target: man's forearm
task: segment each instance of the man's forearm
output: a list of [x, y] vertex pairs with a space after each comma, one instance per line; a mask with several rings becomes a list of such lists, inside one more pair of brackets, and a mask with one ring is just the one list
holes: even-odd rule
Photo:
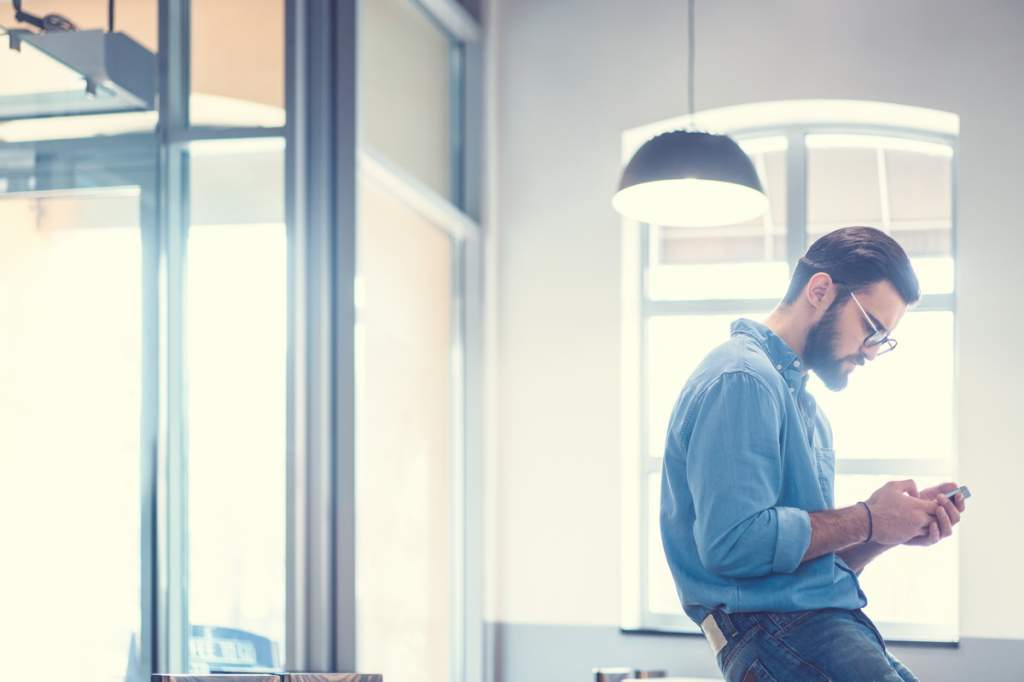
[[874, 542], [870, 542], [851, 546], [838, 552], [839, 555], [843, 560], [855, 573], [859, 573], [869, 562], [888, 549], [893, 545], [884, 545]]
[[855, 545], [863, 544], [868, 535], [869, 528], [868, 513], [863, 505], [858, 504], [846, 508], [809, 513], [811, 524], [811, 539], [802, 561], [808, 561], [833, 552], [838, 552]]

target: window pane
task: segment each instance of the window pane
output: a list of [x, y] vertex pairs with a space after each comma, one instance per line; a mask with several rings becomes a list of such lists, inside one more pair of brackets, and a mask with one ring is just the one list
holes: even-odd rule
[[952, 148], [941, 143], [863, 135], [808, 135], [808, 245], [824, 234], [844, 226], [869, 225], [887, 231], [904, 247], [911, 258], [924, 294], [953, 292], [954, 278], [952, 251]]
[[365, 0], [359, 3], [359, 103], [360, 145], [376, 152], [444, 197], [451, 197], [452, 143], [450, 129], [452, 122], [452, 42], [447, 34], [426, 15], [423, 9], [410, 0]]
[[284, 41], [285, 19], [283, 0], [191, 0], [191, 77], [190, 118], [191, 125], [254, 126], [283, 126], [285, 121], [284, 100]]
[[[860, 583], [868, 601], [866, 611], [870, 617], [878, 622], [907, 622], [948, 626], [952, 631], [958, 623], [958, 528], [952, 536], [930, 547], [901, 546], [891, 549], [873, 561], [860, 576]], [[914, 478], [920, 490], [953, 479], [903, 475], [881, 476], [851, 475], [838, 475], [836, 483], [836, 508], [848, 506], [867, 498], [888, 481]]]
[[953, 460], [953, 411], [954, 364], [953, 313], [945, 311], [907, 313], [892, 335], [900, 342], [896, 351], [881, 356], [852, 373], [847, 388], [839, 392], [829, 391], [813, 373], [808, 387], [832, 424], [836, 453], [839, 458], [924, 458]]
[[[952, 178], [951, 174], [952, 148], [937, 145], [934, 150], [920, 151], [888, 149], [884, 152], [885, 168], [890, 208], [890, 219], [894, 229], [922, 227], [925, 222], [934, 229], [949, 229], [951, 222], [952, 201], [951, 192]], [[941, 245], [945, 246], [944, 252], [948, 254], [948, 242], [939, 241], [933, 248], [942, 252]]]
[[924, 293], [948, 293], [954, 290], [954, 273], [952, 251], [952, 148], [938, 145], [924, 147], [925, 151], [889, 150], [885, 152], [886, 173], [890, 208], [891, 234], [904, 248], [911, 257]]
[[360, 182], [358, 252], [360, 277], [357, 344], [357, 535], [356, 570], [358, 657], [360, 668], [383, 674], [385, 679], [424, 682], [449, 679], [451, 668], [452, 593], [454, 488], [452, 350], [452, 245], [450, 237], [405, 205], [367, 181]]
[[784, 138], [767, 138], [741, 142], [753, 161], [769, 199], [769, 210], [765, 216], [742, 224], [708, 228], [652, 226], [648, 295], [655, 299], [703, 299], [760, 298], [773, 291], [782, 296], [788, 276], [788, 267], [786, 261], [786, 175], [785, 168], [786, 142]]
[[189, 452], [189, 616], [191, 627], [190, 668], [194, 673], [227, 668], [240, 670], [281, 666], [284, 643], [285, 595], [286, 239], [281, 210], [283, 191], [283, 146], [280, 141], [242, 142], [225, 147], [222, 142], [191, 147], [192, 223], [188, 240], [186, 321]]
[[809, 135], [807, 139], [808, 207], [808, 238], [811, 243], [819, 236], [844, 226], [859, 225], [880, 226], [882, 218], [877, 152], [871, 148], [852, 148], [827, 145], [817, 146], [819, 136]]
[[757, 320], [763, 318], [767, 313], [731, 313], [715, 315], [684, 315], [651, 317], [647, 323], [647, 370], [648, 454], [653, 457], [661, 457], [664, 451], [666, 432], [673, 407], [685, 383], [696, 367], [712, 349], [730, 339], [730, 324], [741, 316]]
[[141, 549], [140, 545], [141, 283], [141, 253], [137, 189], [82, 194], [0, 197], [0, 397], [0, 515], [3, 519], [3, 561], [0, 567], [0, 641], [5, 643], [4, 674], [13, 679], [40, 678], [41, 666], [60, 665], [60, 680], [90, 682], [100, 680], [144, 682], [139, 663]]

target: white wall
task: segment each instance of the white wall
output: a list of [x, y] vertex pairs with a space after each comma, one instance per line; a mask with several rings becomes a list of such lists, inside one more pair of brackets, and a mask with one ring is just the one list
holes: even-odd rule
[[[681, 0], [497, 0], [498, 100], [497, 115], [499, 424], [491, 541], [489, 621], [609, 625], [618, 624], [620, 508], [619, 222], [609, 203], [620, 169], [620, 133], [625, 129], [685, 112], [685, 3]], [[1007, 0], [859, 0], [699, 0], [697, 8], [697, 107], [701, 109], [768, 100], [814, 98], [870, 99], [951, 111], [962, 117], [959, 188], [960, 478], [976, 492], [962, 524], [961, 619], [963, 636], [1024, 638], [1024, 591], [1018, 584], [1022, 560], [1018, 481], [1024, 480], [1024, 424], [1013, 405], [1024, 375], [1016, 350], [1024, 332], [1022, 311], [1024, 236], [1017, 211], [1024, 175], [1020, 162], [1024, 105], [1024, 3]]]

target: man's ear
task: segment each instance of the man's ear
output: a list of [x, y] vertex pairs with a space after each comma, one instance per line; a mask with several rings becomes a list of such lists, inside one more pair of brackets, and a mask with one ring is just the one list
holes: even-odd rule
[[810, 304], [816, 309], [824, 311], [830, 306], [835, 296], [835, 288], [830, 275], [825, 272], [817, 272], [809, 280], [805, 288], [805, 296]]

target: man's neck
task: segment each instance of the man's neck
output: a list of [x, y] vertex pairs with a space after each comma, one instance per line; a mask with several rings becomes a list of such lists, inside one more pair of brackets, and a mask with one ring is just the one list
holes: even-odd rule
[[802, 361], [806, 343], [808, 330], [807, 325], [794, 314], [790, 307], [776, 307], [763, 322], [772, 332], [786, 343]]

